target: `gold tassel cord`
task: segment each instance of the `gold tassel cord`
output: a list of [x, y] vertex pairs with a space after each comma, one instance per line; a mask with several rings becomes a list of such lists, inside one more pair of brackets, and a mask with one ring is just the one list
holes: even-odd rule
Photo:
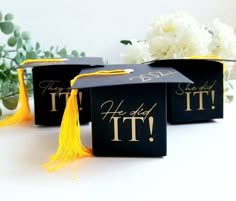
[[33, 63], [31, 64], [38, 63], [55, 63], [67, 61], [69, 59], [63, 58], [47, 58], [43, 59], [28, 59], [24, 61], [20, 64], [20, 66], [24, 66], [22, 65]]
[[20, 67], [24, 65], [24, 64], [33, 63], [42, 63], [61, 62], [66, 60], [64, 59], [30, 59], [24, 61], [17, 70], [18, 74], [19, 88], [19, 99], [18, 103], [19, 105], [15, 114], [8, 116], [2, 120], [0, 122], [0, 127], [8, 126], [12, 126], [29, 121], [30, 121], [33, 119], [33, 115], [31, 114], [29, 105], [28, 96], [27, 90], [24, 81], [24, 68]]
[[[81, 137], [80, 130], [79, 113], [78, 108], [77, 97], [78, 89], [72, 89], [71, 94], [67, 102], [61, 124], [59, 136], [59, 141], [58, 148], [55, 154], [51, 156], [49, 162], [43, 165], [49, 172], [57, 170], [59, 168], [65, 167], [70, 162], [74, 161], [74, 167], [76, 173], [76, 159], [83, 157], [90, 156], [92, 155], [92, 150], [85, 147], [82, 142]], [[132, 69], [123, 69], [119, 70], [109, 70], [99, 71], [92, 73], [85, 74], [81, 74], [75, 77], [71, 82], [71, 86], [73, 86], [76, 80], [84, 77], [99, 76], [107, 76], [122, 75], [127, 74], [132, 72]]]

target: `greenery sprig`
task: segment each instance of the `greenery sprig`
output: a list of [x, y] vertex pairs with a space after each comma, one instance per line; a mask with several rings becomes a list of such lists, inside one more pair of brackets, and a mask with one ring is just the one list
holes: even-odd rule
[[[26, 31], [22, 31], [20, 27], [14, 23], [14, 16], [10, 13], [4, 14], [0, 11], [0, 32], [3, 36], [0, 42], [0, 101], [5, 108], [9, 110], [13, 110], [17, 107], [18, 99], [18, 79], [17, 75], [16, 68], [21, 62], [27, 59], [46, 58], [63, 58], [82, 57], [86, 56], [84, 52], [78, 52], [77, 50], [73, 50], [69, 52], [65, 47], [61, 48], [52, 46], [47, 50], [43, 50], [39, 42], [32, 43], [30, 32]], [[32, 85], [31, 74], [26, 73], [25, 77], [28, 91], [32, 91]], [[0, 117], [2, 114], [2, 109], [0, 105]]]

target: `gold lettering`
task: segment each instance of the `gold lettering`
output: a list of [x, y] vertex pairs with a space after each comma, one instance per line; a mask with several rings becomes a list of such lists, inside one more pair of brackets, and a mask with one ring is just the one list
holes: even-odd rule
[[199, 91], [209, 91], [207, 92], [211, 91], [216, 83], [216, 81], [214, 81], [210, 86], [209, 83], [210, 82], [206, 81], [203, 86], [199, 87]]
[[185, 91], [194, 91], [198, 89], [198, 88], [190, 84], [187, 84], [185, 88]]
[[160, 71], [156, 71], [154, 72], [150, 72], [146, 74], [141, 74], [137, 76], [128, 78], [131, 80], [138, 79], [140, 80], [138, 81], [146, 82], [156, 79], [160, 79], [158, 78], [163, 77], [170, 76], [176, 73], [176, 71], [172, 71], [164, 72]]
[[56, 106], [56, 100], [55, 96], [56, 98], [56, 93], [49, 93], [51, 96], [52, 109], [49, 111], [54, 112], [56, 112], [57, 111]]
[[197, 94], [199, 95], [199, 106], [198, 110], [205, 110], [203, 107], [203, 94], [204, 94], [208, 95], [208, 91], [196, 91], [198, 92], [195, 92], [193, 93], [194, 97], [196, 93]]
[[82, 101], [83, 93], [81, 92], [79, 92], [79, 110], [82, 111], [83, 109], [82, 105]]
[[145, 120], [156, 106], [157, 104], [156, 102], [149, 110], [145, 110], [143, 109], [144, 103], [143, 103], [137, 108], [139, 109], [130, 112], [130, 114], [132, 117], [139, 116], [144, 116], [144, 118]]
[[54, 93], [49, 93], [51, 96], [51, 103], [52, 107], [50, 111], [53, 112], [57, 112], [58, 111], [56, 105], [56, 99], [57, 93], [58, 95], [59, 99], [61, 95], [65, 95], [65, 103], [68, 101], [69, 95], [71, 93], [67, 92], [60, 92], [59, 94], [56, 92]]
[[47, 92], [47, 91], [51, 91], [55, 93], [56, 93], [57, 96], [60, 92], [61, 92], [66, 89], [66, 90], [68, 93], [70, 89], [67, 89], [63, 87], [54, 86], [57, 85], [59, 82], [60, 84], [60, 81], [54, 80], [43, 80], [45, 81], [41, 81], [39, 84], [39, 88], [42, 89], [42, 93], [40, 94], [43, 94]]
[[209, 86], [209, 91], [213, 90], [214, 85], [215, 87], [216, 82], [215, 80], [212, 84], [212, 85]]
[[179, 95], [183, 95], [184, 93], [184, 88], [183, 90], [180, 82], [178, 85], [178, 89], [180, 89], [176, 91], [176, 94]]
[[114, 139], [111, 141], [122, 141], [120, 140], [119, 139], [119, 133], [118, 129], [119, 131], [118, 126], [118, 120], [122, 117], [112, 117], [112, 118], [114, 121]]
[[191, 101], [190, 97], [192, 96], [190, 96], [192, 92], [185, 92], [186, 96], [186, 110], [185, 111], [187, 112], [192, 111], [191, 106]]
[[216, 82], [217, 81], [215, 81], [210, 84], [209, 85], [209, 81], [207, 81], [202, 85], [198, 86], [198, 85], [189, 84], [185, 84], [179, 83], [178, 86], [178, 90], [176, 92], [177, 95], [183, 95], [185, 91], [186, 92], [187, 90], [187, 92], [202, 91], [208, 91], [208, 92], [212, 91], [214, 86], [215, 86]]
[[144, 118], [142, 117], [124, 117], [123, 120], [124, 123], [127, 119], [130, 120], [131, 120], [131, 136], [132, 136], [131, 140], [128, 141], [140, 141], [136, 139], [136, 120], [142, 120], [144, 123]]
[[156, 103], [149, 109], [151, 110], [145, 111], [143, 112], [144, 116], [145, 114], [144, 119], [148, 118], [146, 117], [149, 116], [149, 115], [154, 108], [156, 107], [157, 103]]
[[[122, 105], [124, 100], [122, 100], [119, 104], [114, 110], [113, 112], [112, 110], [114, 105], [114, 101], [110, 100], [109, 100], [105, 102], [100, 106], [101, 110], [103, 107], [108, 105], [108, 110], [105, 112], [101, 112], [101, 113], [103, 116], [103, 121], [108, 115], [112, 115], [111, 116], [109, 121], [111, 122], [112, 118], [116, 115], [120, 115], [121, 116], [126, 114], [127, 112], [122, 111], [124, 110], [119, 110], [121, 106]], [[110, 108], [109, 106], [110, 103]]]

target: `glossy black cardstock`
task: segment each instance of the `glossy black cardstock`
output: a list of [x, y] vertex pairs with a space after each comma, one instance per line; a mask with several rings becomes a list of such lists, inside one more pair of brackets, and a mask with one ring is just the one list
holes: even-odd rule
[[150, 65], [158, 67], [163, 66], [169, 67], [170, 66], [174, 68], [193, 81], [195, 83], [183, 83], [173, 84], [169, 85], [168, 90], [168, 102], [167, 109], [168, 113], [167, 118], [169, 122], [174, 124], [178, 123], [199, 122], [213, 120], [211, 119], [223, 118], [223, 100], [224, 96], [223, 81], [223, 65], [221, 62], [209, 60], [197, 59], [174, 59], [172, 60], [160, 60], [153, 63]]
[[[65, 106], [70, 94], [70, 82], [74, 77], [80, 73], [81, 69], [86, 68], [91, 68], [97, 66], [102, 66], [103, 62], [102, 58], [92, 57], [83, 57], [79, 58], [75, 58], [71, 59], [61, 62], [41, 63], [26, 64], [22, 67], [33, 67], [32, 70], [34, 105], [35, 125], [60, 126], [62, 118], [64, 112]], [[91, 119], [90, 114], [90, 94], [89, 89], [84, 89], [78, 91], [78, 100], [80, 115], [80, 120], [81, 124], [89, 123]]]
[[166, 155], [166, 83], [170, 83], [183, 82], [188, 83], [192, 82], [173, 68], [154, 68], [147, 65], [110, 65], [103, 68], [83, 69], [80, 74], [102, 70], [125, 69], [133, 69], [132, 73], [124, 75], [104, 76], [98, 76], [82, 78], [77, 80], [73, 88], [91, 88], [92, 143], [93, 154], [97, 156], [118, 156], [161, 157]]

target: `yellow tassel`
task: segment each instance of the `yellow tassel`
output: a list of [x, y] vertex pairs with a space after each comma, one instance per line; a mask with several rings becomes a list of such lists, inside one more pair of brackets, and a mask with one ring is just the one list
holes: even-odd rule
[[[43, 165], [50, 171], [54, 171], [59, 168], [64, 167], [69, 163], [73, 161], [75, 162], [74, 167], [76, 171], [76, 164], [75, 160], [81, 157], [92, 156], [92, 150], [85, 147], [81, 141], [80, 132], [79, 112], [78, 111], [77, 97], [78, 89], [72, 89], [71, 94], [67, 102], [61, 124], [59, 138], [59, 143], [58, 148], [55, 154], [50, 158], [49, 162]], [[132, 69], [122, 69], [120, 70], [109, 70], [99, 71], [92, 73], [85, 74], [81, 74], [75, 77], [71, 82], [71, 86], [73, 86], [76, 80], [83, 77], [94, 76], [100, 76], [123, 75], [132, 72]]]
[[26, 88], [24, 82], [24, 69], [20, 68], [18, 70], [19, 89], [19, 101], [20, 107], [18, 111], [17, 109], [17, 112], [11, 116], [8, 116], [0, 122], [0, 126], [16, 125], [16, 124], [25, 122], [31, 120], [33, 118], [31, 114], [30, 115], [30, 110], [28, 100], [28, 96]]
[[[19, 103], [19, 109], [17, 109], [16, 113], [12, 115], [8, 116], [4, 119], [0, 121], [0, 127], [18, 125], [16, 124], [23, 123], [29, 121], [30, 121], [33, 119], [33, 115], [31, 115], [30, 110], [27, 90], [24, 81], [24, 69], [20, 67], [20, 68], [17, 69], [18, 73], [19, 89], [19, 100], [18, 105]], [[21, 65], [21, 66], [28, 63], [36, 63], [40, 62], [41, 63], [58, 62], [65, 61], [65, 59], [28, 59], [30, 60], [25, 60]]]

